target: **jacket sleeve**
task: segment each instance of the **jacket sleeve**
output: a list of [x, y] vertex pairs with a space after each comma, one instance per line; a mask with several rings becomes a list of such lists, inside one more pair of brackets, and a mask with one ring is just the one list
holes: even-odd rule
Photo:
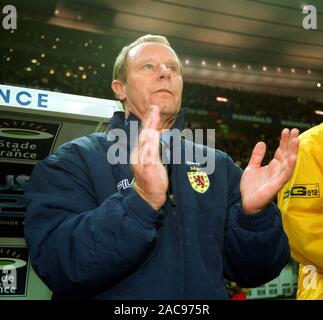
[[63, 293], [91, 294], [94, 290], [111, 284], [134, 269], [150, 251], [156, 238], [156, 232], [155, 223], [162, 218], [162, 214], [152, 208], [133, 190], [125, 197], [117, 193], [113, 194], [100, 204], [98, 204], [91, 184], [77, 162], [73, 163], [68, 163], [51, 156], [35, 167], [30, 183], [26, 186], [25, 197], [27, 208], [25, 223], [25, 237], [30, 251], [33, 267], [45, 283], [56, 293]]
[[288, 261], [290, 254], [288, 240], [283, 230], [280, 212], [276, 205], [272, 203], [260, 212], [254, 215], [247, 214], [243, 211], [241, 202], [240, 187], [241, 169], [236, 166], [230, 158], [228, 166], [229, 186], [228, 212], [226, 224], [224, 250], [224, 272], [226, 277], [236, 282], [243, 287], [256, 287], [268, 282], [278, 276]]
[[316, 141], [308, 131], [308, 137], [301, 136], [297, 162], [292, 176], [279, 193], [278, 204], [282, 212], [284, 228], [288, 236], [291, 248], [291, 254], [294, 259], [305, 266], [313, 264], [319, 273], [323, 273], [323, 198], [322, 194], [323, 180], [323, 166], [322, 162], [323, 156], [323, 130], [320, 130], [321, 134], [316, 136]]

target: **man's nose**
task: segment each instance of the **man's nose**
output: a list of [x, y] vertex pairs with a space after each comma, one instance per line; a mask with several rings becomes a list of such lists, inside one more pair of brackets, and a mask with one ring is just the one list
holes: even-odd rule
[[159, 78], [161, 79], [166, 78], [170, 78], [171, 73], [168, 67], [164, 64], [160, 64], [159, 69]]

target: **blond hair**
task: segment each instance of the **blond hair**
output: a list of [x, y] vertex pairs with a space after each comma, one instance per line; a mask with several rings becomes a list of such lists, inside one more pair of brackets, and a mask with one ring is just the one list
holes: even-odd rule
[[[127, 57], [130, 50], [136, 46], [142, 43], [149, 42], [160, 43], [172, 48], [169, 42], [166, 37], [159, 35], [155, 35], [147, 34], [137, 39], [133, 42], [127, 46], [123, 47], [116, 59], [113, 70], [113, 80], [118, 80], [125, 83], [126, 82], [127, 64]], [[180, 68], [181, 75], [183, 71], [183, 67], [181, 62], [177, 56], [176, 54], [176, 56], [180, 67]]]

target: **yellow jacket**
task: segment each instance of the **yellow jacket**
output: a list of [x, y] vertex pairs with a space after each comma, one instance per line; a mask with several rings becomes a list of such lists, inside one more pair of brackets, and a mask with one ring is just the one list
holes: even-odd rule
[[295, 169], [291, 178], [279, 193], [278, 198], [278, 205], [282, 213], [284, 229], [288, 236], [290, 244], [292, 257], [300, 263], [297, 298], [300, 299], [323, 299], [323, 123], [308, 130], [300, 135], [300, 143], [298, 157]]

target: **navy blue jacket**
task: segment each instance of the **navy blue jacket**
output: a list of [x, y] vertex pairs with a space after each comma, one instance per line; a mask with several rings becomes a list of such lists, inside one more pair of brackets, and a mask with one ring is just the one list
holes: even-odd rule
[[[215, 172], [209, 175], [209, 188], [204, 194], [193, 190], [187, 174], [191, 169], [186, 163], [172, 165], [172, 188], [176, 203], [175, 208], [169, 199], [161, 210], [157, 211], [152, 208], [131, 188], [132, 174], [129, 164], [110, 164], [107, 160], [107, 150], [116, 141], [105, 133], [96, 133], [64, 144], [56, 152], [37, 164], [25, 192], [27, 207], [25, 226], [25, 236], [30, 250], [33, 268], [57, 297], [73, 297], [103, 299], [226, 299], [228, 295], [225, 289], [224, 277], [234, 281], [244, 287], [253, 287], [261, 285], [278, 276], [289, 257], [288, 241], [283, 229], [279, 210], [273, 203], [255, 216], [243, 212], [239, 187], [241, 170], [224, 152], [209, 149], [215, 162]], [[110, 122], [112, 128], [122, 128], [129, 133], [129, 124], [124, 123], [124, 113], [116, 113]], [[182, 140], [182, 147], [189, 142]], [[195, 145], [198, 149], [206, 147]]]

